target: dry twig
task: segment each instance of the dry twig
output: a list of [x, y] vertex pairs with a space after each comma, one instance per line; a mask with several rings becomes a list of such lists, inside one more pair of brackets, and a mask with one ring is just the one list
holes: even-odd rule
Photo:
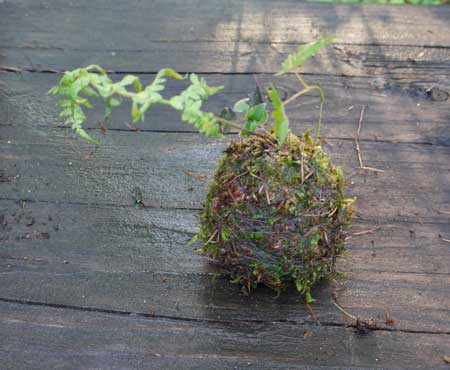
[[449, 210], [445, 210], [433, 208], [433, 210], [439, 214], [441, 214], [450, 215], [450, 211]]
[[362, 231], [351, 234], [351, 236], [358, 236], [367, 234], [371, 234], [381, 228], [378, 226], [372, 229], [368, 230], [366, 230]]
[[[355, 167], [358, 169], [368, 171], [382, 173], [384, 173], [384, 170], [379, 169], [371, 167], [365, 166], [361, 166], [359, 167]], [[359, 148], [359, 145], [358, 146]]]
[[316, 323], [318, 321], [317, 314], [316, 316], [315, 312], [312, 307], [309, 303], [305, 302], [307, 308], [311, 316]]
[[203, 181], [207, 179], [208, 177], [209, 176], [205, 175], [196, 174], [190, 171], [183, 171], [183, 173], [187, 176], [198, 180], [202, 180]]
[[[364, 166], [361, 153], [359, 142], [359, 137], [362, 127], [363, 118], [365, 110], [367, 107], [367, 105], [362, 105], [356, 134], [354, 138], [355, 146], [355, 148], [360, 166], [356, 168], [368, 171], [383, 173], [385, 171], [376, 168], [365, 166]], [[350, 106], [349, 110], [353, 109], [354, 106]]]

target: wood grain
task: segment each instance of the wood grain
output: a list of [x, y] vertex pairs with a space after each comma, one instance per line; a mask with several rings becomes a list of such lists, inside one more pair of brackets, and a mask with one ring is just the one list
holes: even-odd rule
[[[187, 210], [121, 207], [38, 202], [0, 201], [0, 214], [2, 218], [1, 240], [3, 244], [0, 253], [1, 258], [13, 260], [18, 259], [50, 265], [62, 266], [67, 261], [87, 271], [120, 271], [125, 273], [134, 271], [175, 272], [213, 272], [213, 268], [206, 260], [194, 252], [195, 247], [186, 245], [194, 234], [199, 220], [198, 211]], [[350, 237], [346, 243], [348, 254], [339, 261], [339, 268], [349, 272], [355, 271], [411, 273], [450, 274], [450, 262], [447, 243], [441, 239], [450, 238], [450, 229], [446, 222], [449, 216], [441, 215], [441, 223], [400, 222], [386, 223], [380, 222], [376, 231], [364, 233], [377, 226], [373, 220], [364, 221], [356, 219], [349, 233]]]
[[[195, 253], [195, 246], [186, 246], [198, 221], [197, 212], [183, 210], [137, 209], [127, 207], [95, 206], [1, 201], [0, 206], [3, 226], [0, 270], [3, 284], [0, 288], [0, 297], [19, 300], [80, 307], [146, 313], [185, 319], [272, 321], [285, 320], [301, 323], [309, 321], [309, 315], [301, 296], [292, 291], [275, 301], [273, 292], [262, 288], [249, 297], [242, 296], [239, 286], [230, 284], [226, 278], [214, 276], [219, 271], [209, 262]], [[380, 230], [371, 234], [352, 237], [348, 242], [349, 255], [340, 260], [337, 267], [348, 274], [347, 278], [341, 279], [336, 287], [338, 301], [357, 315], [378, 317], [383, 322], [385, 307], [398, 321], [395, 330], [438, 332], [450, 332], [448, 317], [450, 304], [448, 296], [449, 270], [448, 244], [439, 238], [450, 233], [448, 225], [438, 224], [397, 223], [380, 225]], [[314, 306], [320, 321], [342, 325], [345, 321], [331, 303], [333, 286], [323, 284], [313, 292], [318, 301]], [[357, 233], [374, 227], [371, 222], [357, 222], [351, 232]]]
[[[0, 353], [2, 368], [24, 370], [73, 369], [303, 369], [334, 370], [447, 368], [442, 358], [450, 353], [450, 297], [449, 216], [435, 209], [450, 210], [449, 72], [450, 60], [450, 7], [430, 7], [305, 3], [294, 0], [206, 1], [167, 0], [118, 2], [110, 0], [68, 2], [61, 0], [0, 1]], [[236, 135], [231, 133], [224, 142], [201, 138], [170, 112], [157, 109], [139, 134], [127, 130], [129, 106], [120, 107], [104, 136], [97, 126], [101, 111], [94, 108], [88, 124], [89, 132], [103, 141], [97, 149], [74, 138], [68, 129], [62, 128], [52, 99], [45, 94], [66, 69], [97, 63], [115, 72], [137, 72], [148, 82], [159, 68], [170, 66], [182, 72], [199, 72], [213, 84], [226, 85], [225, 93], [208, 106], [215, 111], [251, 92], [255, 77], [264, 84], [288, 54], [302, 44], [332, 33], [338, 36], [337, 42], [304, 66], [305, 77], [324, 86], [327, 97], [323, 134], [327, 140], [324, 145], [337, 164], [342, 165], [349, 183], [348, 196], [356, 196], [358, 213], [347, 243], [348, 255], [339, 259], [338, 267], [348, 275], [334, 284], [324, 282], [314, 290], [314, 308], [322, 325], [314, 325], [301, 296], [291, 291], [275, 299], [274, 293], [263, 288], [248, 297], [218, 274], [217, 268], [186, 245], [194, 232], [206, 189], [223, 150]], [[385, 321], [387, 309], [397, 322], [366, 334], [355, 331], [331, 303], [332, 296], [353, 315]], [[316, 115], [317, 96], [307, 96], [289, 111], [294, 132], [299, 133], [313, 126]], [[380, 174], [359, 172], [353, 139], [357, 125], [360, 105], [367, 105], [360, 142], [364, 164], [385, 170]], [[279, 89], [292, 95], [295, 85], [287, 78], [278, 80]], [[132, 193], [142, 192], [145, 208], [136, 208]], [[175, 94], [181, 88], [170, 82], [168, 91]], [[11, 73], [15, 69], [42, 73]], [[360, 234], [377, 226], [377, 231]]]
[[[3, 199], [24, 199], [53, 202], [133, 205], [133, 192], [136, 187], [142, 192], [145, 205], [155, 207], [197, 209], [201, 208], [207, 186], [213, 175], [217, 160], [226, 146], [226, 142], [205, 139], [196, 134], [159, 133], [153, 132], [110, 132], [104, 136], [101, 146], [94, 148], [78, 139], [74, 139], [63, 130], [34, 127], [17, 127], [5, 126], [2, 130], [0, 154], [3, 164], [4, 176], [10, 180], [0, 184]], [[382, 142], [361, 142], [361, 148], [366, 165], [385, 170], [383, 174], [365, 173], [355, 169], [358, 165], [353, 141], [335, 139], [326, 148], [336, 163], [343, 166], [345, 175], [349, 179], [348, 196], [357, 197], [358, 215], [364, 219], [434, 222], [441, 222], [433, 208], [450, 209], [448, 184], [450, 175], [449, 160], [450, 148], [445, 146], [406, 144], [393, 144]]]
[[[343, 138], [352, 139], [355, 134], [361, 106], [366, 104], [362, 130], [360, 136], [361, 140], [426, 143], [450, 146], [449, 123], [450, 113], [448, 100], [443, 100], [450, 89], [450, 79], [447, 85], [435, 78], [428, 79], [424, 77], [395, 79], [388, 76], [382, 77], [335, 77], [319, 75], [305, 77], [309, 82], [323, 86], [326, 97], [322, 134], [326, 138]], [[8, 73], [0, 75], [0, 125], [61, 126], [63, 121], [56, 106], [57, 97], [47, 96], [47, 92], [62, 76], [58, 74], [24, 73], [19, 74]], [[224, 85], [224, 90], [210, 99], [205, 106], [217, 114], [226, 106], [233, 106], [235, 101], [252, 94], [257, 80], [262, 86], [272, 79], [277, 84], [277, 88], [289, 97], [299, 90], [297, 79], [287, 78], [274, 79], [269, 75], [222, 75], [209, 74], [204, 76], [210, 85]], [[166, 108], [153, 107], [147, 112], [145, 123], [139, 123], [136, 127], [144, 131], [161, 131], [194, 132], [193, 127], [181, 122], [178, 112], [172, 111]], [[313, 130], [317, 117], [318, 97], [313, 95], [302, 98], [287, 106], [291, 125], [296, 132], [301, 132], [309, 128]], [[127, 123], [130, 123], [130, 105], [125, 101], [122, 107], [116, 109], [106, 127], [119, 130], [129, 130]], [[87, 127], [99, 129], [99, 121], [103, 119], [104, 103], [98, 99], [93, 110], [88, 110]], [[178, 94], [187, 84], [176, 81], [169, 81], [167, 88], [167, 96]], [[443, 101], [433, 100], [430, 91], [434, 88], [442, 92]], [[155, 75], [139, 75], [143, 83], [150, 83]], [[124, 74], [116, 74], [111, 77], [117, 81], [122, 78]]]
[[96, 1], [95, 5], [87, 1], [79, 1], [75, 6], [59, 0], [38, 1], [22, 0], [0, 4], [0, 12], [7, 15], [0, 26], [0, 50], [2, 65], [36, 70], [67, 69], [97, 63], [117, 71], [155, 72], [159, 68], [170, 66], [183, 71], [212, 72], [273, 72], [278, 69], [282, 60], [299, 45], [332, 33], [338, 36], [337, 47], [323, 51], [315, 63], [308, 63], [305, 67], [308, 72], [325, 72], [330, 74], [365, 75], [384, 73], [400, 74], [410, 72], [424, 74], [430, 66], [448, 70], [450, 40], [448, 22], [450, 11], [445, 7], [425, 7], [418, 10], [412, 6], [394, 7], [380, 5], [303, 3], [293, 0], [272, 2], [268, 1], [211, 1], [198, 7], [181, 0], [143, 2], [136, 0], [120, 5], [110, 0]]
[[274, 369], [361, 370], [374, 365], [380, 369], [414, 369], [421, 368], [446, 369], [442, 359], [450, 344], [449, 335], [418, 334], [378, 331], [363, 336], [349, 328], [308, 325], [292, 325], [288, 323], [244, 323], [183, 321], [142, 317], [128, 314], [121, 315], [82, 311], [13, 304], [1, 302], [0, 307], [2, 314], [0, 318], [0, 329], [3, 334], [0, 349], [3, 365], [9, 368], [44, 370], [51, 368], [71, 369], [75, 368], [121, 370], [125, 368], [166, 369], [206, 369], [222, 370], [235, 368], [270, 370]]
[[[107, 50], [99, 49], [85, 50], [45, 49], [31, 47], [17, 48], [0, 47], [2, 66], [37, 72], [60, 72], [93, 64], [98, 64], [111, 71], [149, 73], [168, 67], [183, 72], [212, 73], [275, 73], [289, 54], [298, 50], [298, 44], [255, 44], [247, 42], [231, 43], [192, 42], [188, 43], [177, 42], [163, 43], [156, 42], [148, 46], [148, 50]], [[434, 79], [448, 84], [448, 67], [450, 59], [450, 51], [449, 47], [393, 46], [380, 46], [339, 44], [321, 52], [316, 58], [302, 66], [302, 72], [310, 74], [325, 74], [339, 76], [382, 77], [388, 76], [394, 79], [408, 78]], [[70, 51], [70, 58], [66, 55]]]

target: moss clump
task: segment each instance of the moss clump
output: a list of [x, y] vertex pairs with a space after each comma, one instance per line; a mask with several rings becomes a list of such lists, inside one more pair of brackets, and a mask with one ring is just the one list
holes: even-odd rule
[[291, 283], [295, 284], [297, 290], [306, 295], [307, 302], [311, 300], [310, 289], [318, 280], [335, 276], [334, 262], [336, 257], [343, 252], [344, 230], [349, 224], [352, 212], [351, 201], [343, 196], [344, 181], [341, 169], [333, 165], [319, 143], [314, 141], [307, 132], [301, 137], [290, 134], [285, 144], [280, 148], [274, 136], [261, 137], [255, 136], [233, 143], [226, 149], [224, 157], [220, 162], [213, 182], [209, 190], [201, 217], [201, 223], [197, 238], [203, 242], [202, 253], [213, 259], [237, 283], [241, 283], [247, 292], [261, 283], [278, 291], [284, 290]]

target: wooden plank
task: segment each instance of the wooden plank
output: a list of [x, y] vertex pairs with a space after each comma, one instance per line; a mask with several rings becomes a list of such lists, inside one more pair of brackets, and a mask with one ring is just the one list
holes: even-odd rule
[[[450, 145], [448, 130], [449, 107], [445, 97], [446, 91], [450, 92], [450, 80], [447, 86], [434, 79], [427, 80], [423, 77], [395, 79], [390, 78], [340, 77], [318, 75], [305, 77], [310, 81], [322, 86], [325, 90], [326, 98], [322, 135], [327, 138], [344, 138], [351, 139], [355, 134], [361, 106], [367, 104], [360, 139]], [[24, 73], [20, 74], [9, 73], [0, 75], [0, 125], [22, 125], [61, 126], [63, 121], [55, 104], [57, 99], [47, 95], [47, 91], [56, 84], [61, 76], [57, 74]], [[205, 75], [204, 76], [211, 85], [225, 85], [225, 90], [207, 102], [206, 107], [218, 114], [224, 106], [232, 106], [234, 102], [252, 93], [256, 77], [260, 84], [269, 83], [271, 75]], [[153, 107], [147, 114], [147, 121], [136, 126], [143, 131], [175, 131], [194, 132], [193, 127], [181, 122], [178, 113], [165, 108]], [[291, 124], [297, 133], [309, 128], [313, 129], [317, 118], [317, 96], [305, 96], [288, 108]], [[117, 109], [107, 126], [113, 129], [128, 130], [126, 123], [130, 121], [130, 105], [126, 103]], [[274, 79], [279, 90], [290, 96], [298, 90], [297, 79], [283, 78]], [[85, 126], [98, 129], [104, 108], [103, 102], [98, 101], [94, 110], [90, 113]], [[178, 94], [186, 84], [170, 81], [167, 87], [167, 95]], [[433, 88], [442, 92], [442, 101], [433, 100], [429, 91]], [[155, 75], [141, 75], [140, 79], [149, 84]], [[120, 74], [112, 76], [116, 80], [121, 79], [124, 75]]]
[[14, 264], [14, 260], [22, 259], [65, 268], [64, 262], [85, 271], [115, 271], [123, 273], [137, 271], [174, 272], [206, 272], [204, 259], [194, 252], [195, 248], [186, 246], [194, 234], [198, 218], [198, 211], [155, 209], [150, 208], [138, 209], [131, 207], [89, 206], [72, 204], [36, 203], [27, 203], [11, 201], [0, 201], [0, 214], [3, 227], [0, 231], [1, 248], [0, 257]]
[[[205, 139], [196, 134], [187, 134], [144, 132], [109, 132], [104, 138], [101, 146], [95, 148], [71, 137], [63, 130], [57, 129], [49, 132], [47, 128], [3, 126], [0, 153], [4, 176], [10, 180], [0, 184], [2, 188], [2, 198], [57, 202], [132, 205], [135, 188], [139, 188], [143, 195], [144, 205], [167, 208], [201, 208], [208, 182], [212, 177], [217, 161], [226, 145], [225, 142]], [[337, 164], [343, 165], [346, 176], [352, 179], [347, 194], [358, 198], [357, 206], [359, 216], [365, 219], [387, 222], [394, 220], [433, 222], [442, 222], [432, 208], [450, 209], [450, 202], [448, 185], [450, 173], [448, 160], [450, 148], [443, 146], [408, 144], [393, 144], [382, 142], [361, 142], [361, 148], [366, 165], [385, 170], [382, 174], [371, 173], [367, 174], [354, 169], [358, 165], [353, 140], [329, 140], [333, 146], [327, 148]], [[197, 176], [207, 176], [207, 181]]]
[[[43, 263], [17, 260], [2, 260], [0, 262], [1, 279], [0, 296], [5, 299], [90, 309], [129, 311], [185, 320], [268, 321], [290, 321], [300, 324], [312, 321], [304, 303], [304, 298], [292, 289], [275, 300], [275, 293], [263, 288], [258, 289], [250, 297], [242, 296], [240, 287], [229, 283], [227, 279], [204, 273], [161, 273], [146, 271], [121, 273], [114, 271], [86, 271], [75, 265], [66, 267], [55, 265], [47, 266]], [[360, 272], [352, 273], [352, 277], [345, 282], [345, 289], [339, 291], [337, 297], [339, 303], [353, 314], [365, 318], [373, 317], [384, 323], [386, 308], [397, 322], [391, 328], [405, 331], [433, 333], [450, 333], [450, 326], [448, 321], [449, 311], [448, 288], [450, 281], [448, 275], [413, 274]], [[317, 300], [314, 309], [320, 321], [332, 325], [343, 325], [349, 323], [331, 303], [332, 287], [324, 283], [313, 290], [313, 295]]]
[[[211, 42], [238, 41], [245, 40], [253, 42], [274, 43], [311, 42], [319, 30], [323, 34], [346, 34], [344, 41], [350, 44], [363, 44], [450, 46], [450, 36], [443, 31], [448, 29], [449, 8], [443, 7], [424, 7], [419, 9], [413, 6], [395, 7], [381, 5], [300, 3], [294, 0], [286, 0], [275, 3], [268, 1], [229, 1], [225, 3], [218, 0], [210, 1], [199, 8], [194, 2], [180, 0], [144, 2], [133, 0], [125, 4], [109, 0], [98, 1], [94, 4], [86, 0], [71, 4], [58, 0], [42, 1], [20, 0], [13, 2], [2, 2], [4, 18], [2, 25], [2, 44], [11, 43], [18, 47], [20, 42], [33, 42], [41, 46], [74, 48], [82, 46], [94, 49], [99, 47], [110, 48], [118, 44], [131, 49], [143, 49], [147, 41], [171, 42], [175, 41], [192, 42], [201, 40]], [[50, 29], [57, 30], [60, 37], [55, 33], [46, 33]], [[13, 29], [22, 30], [21, 34], [13, 34]], [[425, 27], [417, 33], [417, 25]]]
[[2, 302], [0, 306], [0, 328], [2, 335], [0, 350], [3, 366], [12, 370], [46, 370], [52, 368], [89, 368], [114, 370], [127, 368], [166, 369], [220, 369], [246, 368], [266, 370], [273, 369], [360, 370], [364, 368], [395, 369], [429, 368], [447, 369], [441, 357], [447, 353], [450, 343], [449, 335], [437, 335], [379, 331], [362, 335], [349, 328], [308, 325], [293, 325], [289, 323], [247, 323], [180, 321], [126, 315], [122, 315], [6, 303]]
[[[91, 147], [68, 137], [61, 130], [49, 131], [44, 128], [3, 126], [3, 140], [4, 178], [11, 181], [2, 183], [2, 194], [15, 199], [26, 198], [55, 202], [99, 203], [132, 206], [131, 192], [136, 185], [144, 190], [144, 202], [149, 205], [174, 206], [185, 208], [199, 208], [206, 183], [183, 173], [186, 169], [209, 177], [225, 143], [214, 143], [193, 134], [109, 132], [102, 146], [91, 156]], [[361, 143], [370, 163], [387, 171], [383, 174], [356, 175], [352, 178], [355, 183], [353, 194], [360, 195], [359, 212], [370, 224], [409, 221], [443, 226], [426, 230], [420, 240], [433, 236], [435, 241], [423, 255], [411, 253], [396, 263], [388, 262], [388, 273], [380, 269], [385, 260], [378, 258], [371, 268], [364, 269], [364, 256], [360, 256], [357, 267], [353, 267], [351, 279], [338, 301], [361, 315], [383, 315], [383, 305], [388, 305], [405, 330], [423, 330], [448, 331], [447, 273], [444, 256], [441, 265], [436, 264], [439, 257], [445, 253], [433, 251], [440, 237], [435, 234], [447, 231], [448, 219], [434, 212], [433, 207], [448, 209], [448, 192], [444, 184], [448, 183], [448, 148], [426, 145], [375, 143]], [[183, 271], [186, 261], [163, 265], [164, 254], [154, 259], [165, 271], [145, 267], [153, 253], [150, 246], [142, 262], [135, 262], [140, 254], [131, 255], [120, 270], [120, 259], [108, 258], [102, 263], [97, 258], [74, 256], [92, 248], [85, 241], [81, 247], [75, 247], [76, 253], [69, 254], [74, 263], [64, 264], [65, 254], [57, 254], [59, 260], [39, 261], [51, 255], [56, 248], [44, 250], [43, 255], [34, 255], [38, 261], [22, 260], [18, 254], [2, 260], [3, 271], [1, 297], [79, 306], [121, 309], [132, 307], [133, 311], [144, 312], [155, 309], [159, 314], [179, 317], [244, 319], [290, 319], [300, 323], [309, 317], [300, 297], [295, 295], [280, 302], [274, 302], [271, 293], [264, 291], [252, 302], [239, 295], [239, 287], [214, 280], [210, 270], [201, 268], [190, 272]], [[322, 305], [317, 307], [317, 312], [325, 320], [336, 323], [343, 319], [329, 302], [330, 288], [326, 287], [315, 292]], [[349, 169], [356, 164], [352, 141], [336, 139], [331, 150], [341, 163], [346, 163]], [[409, 262], [414, 272], [403, 270], [397, 266]], [[426, 262], [422, 268], [428, 266], [431, 270], [420, 270], [421, 256]], [[106, 250], [107, 238], [98, 248]], [[144, 219], [148, 222], [158, 217], [152, 215]], [[385, 255], [395, 261], [395, 252]], [[414, 307], [409, 303], [414, 296]], [[60, 207], [72, 207], [63, 203]], [[428, 260], [427, 254], [435, 256]]]
[[[120, 72], [137, 72], [144, 73], [155, 72], [160, 69], [169, 67], [182, 72], [213, 73], [276, 73], [289, 53], [296, 52], [298, 44], [257, 44], [245, 42], [233, 43], [222, 42], [217, 44], [209, 42], [176, 42], [164, 43], [156, 42], [150, 44], [147, 50], [113, 50], [70, 50], [69, 58], [65, 49], [23, 47], [0, 47], [0, 55], [2, 55], [2, 66], [32, 71], [62, 71], [94, 64], [98, 64], [109, 70]], [[450, 59], [450, 49], [415, 46], [380, 46], [339, 44], [323, 51], [312, 61], [305, 64], [302, 70], [306, 73], [366, 77], [375, 76], [396, 78], [419, 76], [422, 78], [448, 81], [448, 67]]]
[[[139, 209], [123, 207], [87, 206], [61, 204], [21, 203], [2, 201], [0, 205], [3, 228], [0, 254], [0, 298], [91, 308], [148, 313], [179, 318], [218, 320], [259, 320], [263, 321], [288, 320], [298, 323], [309, 321], [309, 315], [301, 296], [292, 291], [275, 301], [273, 292], [261, 288], [248, 298], [241, 295], [239, 287], [215, 276], [216, 269], [187, 245], [197, 222], [197, 213], [192, 211]], [[350, 275], [338, 283], [338, 302], [359, 315], [377, 317], [383, 320], [385, 307], [398, 321], [395, 329], [434, 332], [450, 332], [448, 283], [450, 282], [448, 244], [440, 239], [438, 233], [445, 237], [449, 234], [448, 225], [430, 224], [399, 224], [382, 226], [378, 232], [350, 239], [348, 243], [349, 254], [339, 262], [338, 267]], [[321, 321], [336, 324], [345, 322], [331, 303], [332, 286], [324, 284], [313, 292], [318, 301], [315, 309]], [[369, 223], [355, 222], [354, 233], [374, 226]]]
[[332, 74], [371, 75], [380, 71], [397, 74], [410, 70], [425, 71], [433, 65], [448, 69], [450, 41], [448, 23], [450, 12], [446, 7], [424, 7], [419, 9], [412, 6], [394, 7], [387, 5], [300, 3], [294, 0], [289, 0], [273, 3], [269, 1], [211, 1], [199, 7], [189, 2], [177, 0], [146, 3], [135, 0], [123, 5], [110, 0], [97, 1], [94, 5], [86, 0], [70, 6], [59, 0], [40, 2], [23, 0], [0, 4], [1, 14], [5, 14], [0, 27], [0, 51], [3, 65], [31, 69], [66, 69], [94, 63], [98, 63], [118, 71], [135, 71], [152, 72], [167, 65], [183, 71], [212, 72], [272, 72], [278, 68], [282, 60], [300, 44], [309, 42], [323, 35], [335, 34], [339, 36], [337, 48], [331, 48], [322, 53], [318, 63], [310, 63], [305, 67], [308, 72], [324, 72]]
[[[32, 203], [9, 201], [0, 201], [0, 213], [3, 225], [0, 235], [1, 244], [0, 257], [13, 263], [16, 259], [28, 260], [49, 266], [67, 263], [73, 264], [86, 271], [118, 271], [125, 272], [142, 271], [165, 272], [214, 272], [213, 268], [187, 244], [194, 234], [198, 221], [198, 211], [107, 206], [45, 203], [40, 202]], [[442, 215], [442, 224], [426, 224], [401, 222], [379, 224], [379, 229], [374, 232], [351, 236], [345, 245], [349, 253], [339, 261], [339, 269], [349, 272], [356, 271], [410, 273], [450, 274], [450, 257], [448, 253], [448, 243], [441, 239], [450, 238], [450, 229], [446, 223], [448, 216]], [[349, 234], [358, 234], [374, 228], [373, 220], [364, 221], [356, 219]]]

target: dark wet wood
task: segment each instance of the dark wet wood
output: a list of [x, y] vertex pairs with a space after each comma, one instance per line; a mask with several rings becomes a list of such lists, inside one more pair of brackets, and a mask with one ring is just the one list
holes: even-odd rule
[[[18, 0], [0, 2], [0, 358], [8, 370], [94, 368], [99, 369], [346, 369], [379, 368], [384, 369], [447, 368], [441, 357], [450, 355], [450, 223], [450, 190], [449, 81], [450, 61], [449, 7], [429, 7], [300, 3], [296, 1], [208, 1], [199, 3], [181, 0], [115, 2], [108, 0], [75, 2]], [[117, 72], [139, 72], [144, 81], [150, 81], [157, 69], [165, 66], [202, 73], [212, 85], [225, 85], [224, 93], [208, 105], [216, 111], [251, 92], [254, 81], [267, 82], [287, 54], [302, 44], [325, 34], [338, 34], [338, 41], [305, 66], [306, 78], [323, 86], [327, 97], [323, 131], [326, 149], [343, 168], [349, 181], [348, 196], [356, 196], [358, 213], [347, 244], [348, 254], [338, 261], [338, 267], [348, 275], [336, 283], [325, 283], [315, 289], [315, 310], [322, 325], [315, 325], [300, 296], [292, 291], [275, 300], [274, 293], [263, 288], [248, 297], [218, 274], [216, 268], [187, 245], [194, 232], [207, 184], [211, 180], [217, 159], [234, 133], [221, 142], [201, 138], [171, 112], [157, 108], [137, 134], [127, 128], [129, 106], [119, 108], [105, 136], [98, 127], [102, 109], [93, 109], [88, 125], [90, 133], [103, 141], [97, 149], [75, 138], [69, 129], [61, 127], [54, 100], [45, 94], [61, 75], [53, 72], [95, 63]], [[385, 308], [397, 322], [367, 334], [357, 333], [331, 303], [332, 296], [353, 314], [385, 321]], [[297, 134], [315, 125], [317, 97], [307, 96], [289, 109], [292, 127]], [[386, 171], [380, 174], [359, 172], [353, 141], [361, 105], [367, 105], [359, 142], [365, 164]], [[278, 89], [291, 95], [295, 88], [295, 81], [278, 79]], [[133, 193], [137, 190], [143, 194], [144, 208], [135, 208]], [[169, 83], [170, 94], [179, 91], [180, 85]], [[35, 72], [12, 73], [15, 69]]]

